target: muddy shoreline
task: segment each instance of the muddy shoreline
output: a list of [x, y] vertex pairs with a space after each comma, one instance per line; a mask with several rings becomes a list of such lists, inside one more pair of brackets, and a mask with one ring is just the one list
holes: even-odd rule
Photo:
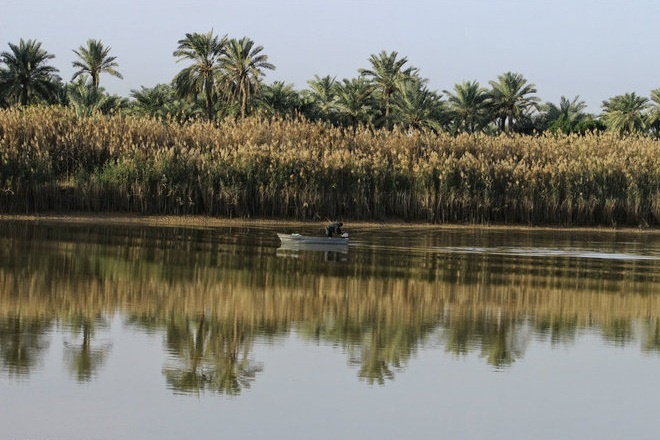
[[[311, 227], [315, 226], [324, 227], [327, 222], [311, 221], [302, 221], [260, 218], [226, 218], [203, 216], [168, 216], [156, 215], [152, 216], [124, 213], [45, 213], [25, 215], [0, 215], [0, 221], [10, 221], [81, 224], [134, 225], [177, 227], [219, 227], [236, 226]], [[621, 232], [660, 235], [660, 228], [603, 227], [551, 226], [537, 226], [482, 224], [434, 224], [423, 222], [405, 222], [395, 219], [380, 222], [368, 221], [356, 221], [344, 220], [346, 227], [354, 230], [359, 228], [368, 229], [386, 227], [390, 229], [420, 228], [429, 229], [503, 230], [544, 231], [575, 231], [613, 233]]]

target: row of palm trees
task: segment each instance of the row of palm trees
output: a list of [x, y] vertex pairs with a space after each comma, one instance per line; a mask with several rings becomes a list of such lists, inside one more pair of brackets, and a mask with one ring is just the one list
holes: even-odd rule
[[331, 76], [316, 76], [308, 82], [308, 89], [298, 91], [291, 85], [277, 80], [269, 85], [264, 83], [265, 71], [275, 69], [261, 47], [247, 37], [236, 39], [209, 33], [187, 33], [173, 53], [177, 61], [189, 63], [169, 83], [131, 91], [131, 99], [107, 94], [100, 84], [100, 75], [106, 73], [122, 79], [116, 59], [101, 41], [90, 39], [85, 46], [73, 51], [77, 58], [72, 64], [76, 70], [68, 84], [63, 83], [56, 69], [48, 63], [55, 57], [43, 49], [40, 42], [32, 40], [9, 43], [10, 51], [0, 53], [0, 106], [25, 105], [37, 103], [72, 105], [81, 116], [98, 111], [105, 113], [116, 111], [184, 120], [203, 117], [211, 121], [230, 116], [242, 118], [252, 114], [264, 116], [302, 116], [349, 127], [366, 126], [389, 129], [396, 125], [405, 128], [455, 132], [530, 133], [548, 130], [575, 133], [608, 129], [623, 134], [641, 132], [660, 135], [660, 89], [652, 90], [649, 98], [630, 93], [616, 96], [603, 102], [599, 117], [585, 112], [586, 104], [578, 96], [572, 99], [562, 97], [559, 105], [541, 102], [535, 86], [519, 73], [506, 72], [483, 88], [478, 81], [465, 81], [439, 93], [428, 88], [428, 80], [420, 76], [419, 69], [408, 64], [408, 59], [395, 52], [372, 54], [368, 60], [371, 67], [358, 69], [356, 78], [338, 80]]
[[275, 66], [268, 62], [268, 55], [262, 54], [263, 46], [256, 46], [250, 38], [230, 39], [225, 36], [221, 38], [210, 32], [205, 34], [191, 33], [178, 42], [178, 47], [174, 54], [178, 61], [191, 61], [190, 65], [178, 73], [173, 80], [173, 85], [180, 97], [192, 98], [203, 97], [207, 117], [210, 121], [214, 118], [218, 101], [224, 99], [227, 104], [233, 102], [239, 105], [241, 118], [246, 116], [252, 100], [259, 90], [264, 69], [274, 70]]

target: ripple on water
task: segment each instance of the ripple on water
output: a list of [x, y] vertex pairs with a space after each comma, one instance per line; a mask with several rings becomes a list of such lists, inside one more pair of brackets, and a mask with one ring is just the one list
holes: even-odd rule
[[561, 257], [591, 259], [616, 260], [632, 261], [647, 260], [660, 260], [660, 256], [613, 252], [595, 251], [576, 248], [557, 249], [553, 248], [542, 248], [534, 247], [530, 248], [510, 247], [440, 247], [434, 249], [434, 251], [444, 253], [469, 254], [501, 255], [508, 256], [539, 257]]

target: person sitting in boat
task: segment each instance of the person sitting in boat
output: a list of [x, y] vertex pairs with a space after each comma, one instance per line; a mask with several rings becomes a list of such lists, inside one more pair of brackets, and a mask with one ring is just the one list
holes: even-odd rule
[[343, 222], [334, 222], [328, 225], [327, 225], [325, 229], [327, 237], [331, 237], [335, 234], [341, 237], [342, 235], [341, 226], [343, 226]]

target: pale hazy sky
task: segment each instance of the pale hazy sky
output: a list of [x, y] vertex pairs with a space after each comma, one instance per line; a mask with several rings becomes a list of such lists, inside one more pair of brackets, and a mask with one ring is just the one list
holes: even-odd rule
[[187, 32], [213, 32], [233, 38], [249, 37], [261, 46], [277, 69], [266, 73], [266, 83], [281, 80], [303, 90], [315, 74], [335, 76], [339, 79], [357, 77], [357, 69], [369, 67], [368, 57], [381, 51], [396, 51], [429, 80], [429, 87], [440, 92], [466, 80], [477, 80], [485, 87], [500, 74], [509, 71], [520, 73], [537, 86], [539, 98], [557, 103], [562, 95], [572, 99], [578, 94], [589, 106], [587, 111], [598, 115], [603, 100], [629, 91], [648, 97], [652, 89], [660, 88], [660, 0], [336, 0], [332, 1], [304, 0], [180, 0], [0, 0], [0, 51], [10, 50], [7, 43], [18, 43], [20, 38], [40, 40], [44, 49], [56, 56], [52, 63], [65, 81], [69, 81], [73, 72], [74, 52], [90, 38], [100, 39], [117, 59], [123, 81], [107, 75], [101, 75], [101, 84], [109, 92], [129, 97], [130, 90], [168, 82], [187, 64], [177, 63], [172, 53]]

